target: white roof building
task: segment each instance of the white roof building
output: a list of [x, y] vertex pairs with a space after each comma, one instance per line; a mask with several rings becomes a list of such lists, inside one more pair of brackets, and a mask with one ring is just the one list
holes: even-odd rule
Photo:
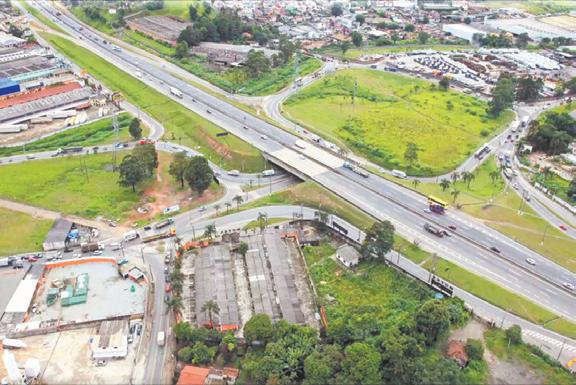
[[9, 34], [3, 33], [0, 32], [0, 47], [6, 48], [9, 47], [15, 47], [23, 45], [26, 41], [23, 39], [14, 36]]
[[5, 313], [25, 313], [27, 312], [34, 295], [37, 286], [38, 280], [36, 279], [23, 279], [19, 284], [16, 290], [12, 296], [7, 306], [6, 305]]
[[486, 36], [486, 32], [466, 24], [444, 24], [442, 27], [442, 32], [449, 33], [454, 36], [467, 41], [472, 42], [474, 34], [478, 34], [482, 36]]

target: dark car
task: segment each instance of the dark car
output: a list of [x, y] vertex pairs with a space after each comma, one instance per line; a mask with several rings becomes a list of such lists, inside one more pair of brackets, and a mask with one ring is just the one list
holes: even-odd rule
[[167, 304], [169, 302], [171, 297], [169, 296], [171, 295], [166, 295], [164, 296], [164, 300]]
[[141, 335], [142, 329], [142, 324], [138, 323], [140, 324], [137, 325], [136, 332], [137, 335]]
[[458, 228], [454, 225], [450, 225], [447, 227], [451, 230], [456, 231], [457, 229]]
[[492, 246], [491, 245], [490, 250], [496, 253], [500, 253], [501, 252], [500, 249], [494, 246]]

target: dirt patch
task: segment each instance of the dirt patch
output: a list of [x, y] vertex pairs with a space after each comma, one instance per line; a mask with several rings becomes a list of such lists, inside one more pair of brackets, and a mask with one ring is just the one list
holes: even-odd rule
[[141, 208], [145, 208], [146, 212], [141, 213], [136, 209], [134, 209], [124, 225], [127, 225], [139, 221], [151, 219], [161, 214], [166, 207], [177, 205], [182, 209], [197, 207], [213, 201], [220, 195], [220, 191], [207, 190], [200, 196], [194, 195], [186, 186], [182, 189], [179, 182], [176, 182], [168, 172], [170, 163], [172, 159], [170, 155], [160, 152], [158, 154], [159, 166], [157, 170], [154, 182], [143, 192], [139, 206]]
[[208, 143], [212, 149], [221, 156], [230, 160], [231, 156], [230, 154], [231, 152], [230, 148], [220, 143], [213, 138], [208, 135], [205, 135], [205, 137], [208, 142]]

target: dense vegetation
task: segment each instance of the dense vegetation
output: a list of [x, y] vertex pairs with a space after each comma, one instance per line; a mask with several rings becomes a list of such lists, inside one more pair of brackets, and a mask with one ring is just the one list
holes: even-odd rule
[[567, 112], [558, 112], [552, 111], [544, 114], [543, 118], [538, 120], [534, 120], [531, 124], [528, 136], [528, 141], [533, 144], [535, 150], [546, 152], [549, 155], [555, 155], [567, 152], [569, 144], [576, 138], [576, 119], [572, 118]]

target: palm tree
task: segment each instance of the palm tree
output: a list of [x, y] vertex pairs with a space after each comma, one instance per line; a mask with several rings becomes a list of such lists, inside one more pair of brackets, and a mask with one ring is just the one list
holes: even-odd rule
[[549, 166], [547, 166], [542, 169], [542, 172], [544, 179], [545, 182], [550, 175], [551, 173], [551, 167]]
[[174, 293], [175, 293], [179, 295], [182, 293], [183, 283], [179, 281], [173, 281], [171, 284], [173, 294]]
[[213, 300], [207, 300], [209, 301], [205, 302], [201, 308], [201, 311], [205, 313], [207, 312], [208, 314], [211, 329], [213, 326], [213, 322], [212, 315], [214, 314], [218, 315], [220, 310], [219, 305]]
[[173, 283], [177, 282], [182, 283], [184, 278], [184, 276], [180, 269], [175, 269], [171, 274], [171, 278]]
[[259, 228], [262, 233], [264, 229], [267, 225], [268, 219], [268, 215], [265, 213], [263, 213], [259, 212], [258, 215], [257, 219]]
[[232, 205], [230, 202], [226, 202], [225, 204], [226, 208], [226, 212], [228, 215], [229, 210]]
[[175, 311], [175, 312], [180, 310], [183, 306], [181, 298], [175, 296], [166, 302], [167, 313], [171, 310]]
[[412, 183], [414, 187], [414, 189], [417, 189], [417, 187], [420, 183], [420, 180], [418, 179], [414, 179], [413, 178]]
[[236, 202], [237, 206], [238, 211], [239, 210], [239, 206], [243, 203], [243, 199], [241, 195], [237, 195], [232, 199]]
[[500, 172], [498, 170], [494, 170], [489, 173], [489, 177], [490, 177], [493, 184], [497, 183], [496, 182], [496, 181], [500, 175]]
[[460, 192], [459, 190], [455, 189], [454, 188], [451, 192], [451, 195], [453, 199], [453, 203], [455, 203], [458, 196], [459, 196]]
[[443, 193], [444, 192], [450, 187], [451, 183], [448, 179], [442, 179], [439, 184], [442, 189]]
[[460, 175], [460, 177], [464, 182], [468, 182], [469, 179], [472, 174], [471, 173], [467, 171], [463, 171]]
[[215, 224], [207, 224], [204, 231], [204, 237], [209, 237], [211, 240], [216, 233], [216, 228]]
[[460, 176], [458, 172], [453, 172], [451, 175], [452, 182], [456, 182], [459, 178]]
[[471, 188], [469, 187], [472, 181], [475, 180], [475, 174], [471, 173], [470, 173], [467, 180], [467, 189]]
[[216, 212], [216, 215], [218, 215], [219, 211], [220, 207], [221, 208], [220, 204], [215, 204], [213, 207]]

